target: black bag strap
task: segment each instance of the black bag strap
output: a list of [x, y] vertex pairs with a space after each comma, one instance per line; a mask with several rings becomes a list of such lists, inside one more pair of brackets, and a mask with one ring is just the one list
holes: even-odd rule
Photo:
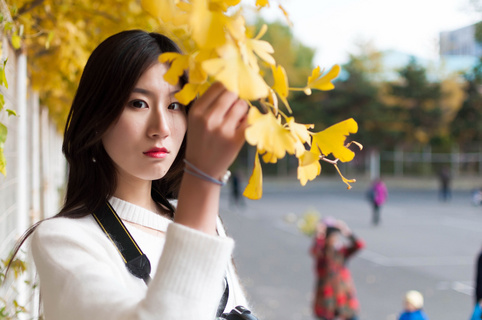
[[92, 214], [98, 224], [117, 249], [124, 261], [128, 270], [135, 276], [144, 280], [147, 285], [150, 280], [150, 272], [151, 270], [150, 261], [137, 244], [111, 205], [106, 201], [104, 205], [97, 210]]
[[225, 289], [219, 305], [217, 310], [216, 317], [220, 317], [223, 314], [227, 304], [229, 295], [229, 287], [227, 279], [227, 277], [225, 277]]
[[[151, 266], [149, 260], [139, 247], [130, 233], [127, 229], [122, 221], [108, 201], [106, 201], [104, 205], [97, 210], [92, 215], [105, 234], [111, 241], [123, 259], [128, 270], [135, 276], [144, 280], [147, 285], [151, 279], [150, 276]], [[217, 310], [217, 317], [221, 316], [224, 311], [228, 301], [229, 293], [229, 288], [227, 279], [225, 276], [225, 289]]]

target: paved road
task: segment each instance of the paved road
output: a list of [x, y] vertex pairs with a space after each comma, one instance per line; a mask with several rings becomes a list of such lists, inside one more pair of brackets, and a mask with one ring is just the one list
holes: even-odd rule
[[321, 178], [304, 189], [293, 183], [273, 182], [265, 186], [263, 200], [246, 202], [245, 208], [236, 208], [229, 205], [227, 190], [223, 191], [222, 216], [228, 232], [236, 240], [235, 259], [241, 279], [252, 302], [252, 307], [262, 320], [286, 319], [291, 320], [314, 319], [311, 312], [311, 304], [313, 285], [313, 264], [308, 254], [311, 239], [299, 232], [295, 224], [285, 218], [289, 213], [300, 217], [308, 210], [314, 209], [324, 216], [330, 215], [347, 222], [357, 235], [366, 241], [366, 248], [350, 261], [350, 265], [361, 305], [360, 320], [395, 320], [402, 307], [402, 297], [407, 290], [414, 289], [421, 291], [425, 297], [425, 310], [432, 320], [449, 320], [468, 319], [472, 308], [472, 298], [475, 256], [482, 246], [482, 207], [471, 206], [469, 192], [465, 190], [454, 191], [451, 202], [443, 203], [438, 201], [436, 191], [427, 186], [406, 188], [389, 184], [389, 201], [382, 209], [382, 223], [377, 228], [370, 225], [370, 208], [364, 196], [366, 184], [360, 183], [348, 192], [340, 181]]

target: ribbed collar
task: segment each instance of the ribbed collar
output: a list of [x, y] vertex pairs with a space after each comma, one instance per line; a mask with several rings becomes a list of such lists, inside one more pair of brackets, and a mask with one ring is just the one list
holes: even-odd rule
[[111, 197], [109, 202], [115, 210], [118, 216], [123, 220], [144, 226], [145, 227], [152, 228], [163, 232], [167, 232], [167, 227], [172, 221], [165, 217], [141, 207], [125, 201], [115, 197]]

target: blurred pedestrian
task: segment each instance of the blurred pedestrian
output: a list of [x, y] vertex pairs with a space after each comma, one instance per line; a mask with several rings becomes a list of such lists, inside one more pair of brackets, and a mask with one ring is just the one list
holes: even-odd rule
[[373, 225], [378, 225], [380, 221], [380, 208], [385, 202], [388, 196], [388, 191], [386, 186], [384, 182], [379, 178], [373, 182], [368, 194], [369, 199], [372, 205], [372, 221]]
[[475, 302], [478, 303], [482, 304], [482, 250], [481, 250], [478, 255], [476, 266], [476, 274], [475, 293]]
[[476, 267], [475, 274], [476, 274], [475, 281], [475, 290], [474, 295], [475, 301], [475, 305], [471, 319], [472, 320], [478, 320], [482, 319], [482, 250], [481, 250], [478, 255], [476, 263]]
[[[331, 219], [326, 219], [319, 223], [311, 251], [311, 253], [316, 263], [316, 272], [317, 278], [313, 308], [315, 316], [319, 319], [326, 320], [338, 319], [345, 320], [354, 320], [358, 319], [359, 302], [356, 296], [355, 287], [349, 270], [347, 267], [347, 261], [357, 251], [364, 247], [363, 241], [359, 240], [355, 236], [344, 222]], [[348, 241], [348, 245], [343, 243], [344, 239]]]
[[450, 200], [451, 196], [450, 184], [451, 180], [451, 176], [449, 167], [445, 166], [440, 170], [439, 174], [440, 188], [439, 196], [439, 200], [446, 201]]
[[479, 189], [474, 189], [472, 192], [472, 203], [474, 206], [478, 206], [482, 205], [482, 188], [477, 188]]
[[422, 294], [420, 292], [413, 290], [407, 292], [404, 298], [404, 311], [400, 315], [398, 319], [401, 320], [429, 320], [428, 316], [425, 313], [422, 309], [424, 302]]
[[232, 172], [231, 178], [230, 180], [231, 182], [230, 187], [231, 195], [230, 199], [232, 204], [236, 207], [243, 206], [245, 205], [241, 190], [241, 174], [238, 169]]

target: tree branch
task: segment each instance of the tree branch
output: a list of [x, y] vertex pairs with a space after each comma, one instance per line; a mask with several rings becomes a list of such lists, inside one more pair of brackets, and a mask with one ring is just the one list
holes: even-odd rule
[[28, 3], [26, 3], [23, 7], [19, 8], [17, 12], [17, 16], [22, 15], [28, 12], [38, 6], [44, 2], [44, 0], [33, 0], [32, 2]]

